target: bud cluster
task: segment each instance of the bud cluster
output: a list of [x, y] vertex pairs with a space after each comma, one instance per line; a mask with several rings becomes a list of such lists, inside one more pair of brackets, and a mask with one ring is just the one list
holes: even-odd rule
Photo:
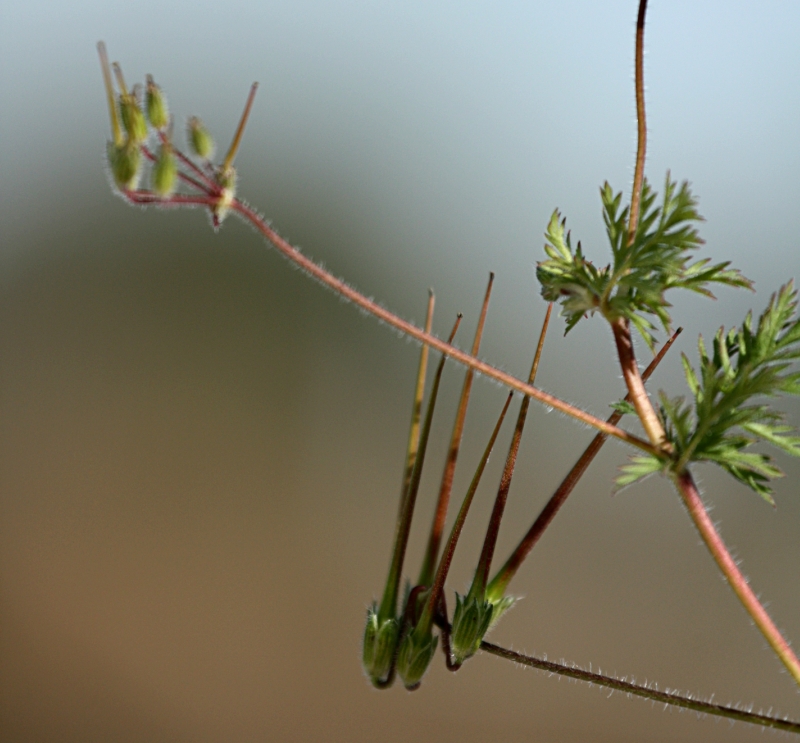
[[[107, 157], [114, 184], [129, 199], [138, 203], [171, 203], [180, 180], [190, 185], [198, 196], [198, 203], [208, 204], [215, 227], [219, 226], [235, 201], [237, 176], [233, 163], [257, 86], [252, 87], [245, 110], [233, 141], [223, 163], [217, 166], [211, 163], [215, 148], [211, 135], [197, 116], [189, 118], [186, 131], [191, 159], [176, 149], [172, 139], [172, 121], [164, 92], [151, 75], [147, 75], [144, 88], [138, 84], [129, 90], [119, 63], [109, 64], [104, 43], [98, 45], [111, 122], [112, 137], [107, 146]], [[150, 161], [149, 190], [140, 188], [145, 161]], [[156, 142], [155, 152], [147, 144], [152, 137]], [[181, 162], [186, 166], [187, 172], [181, 171]]]

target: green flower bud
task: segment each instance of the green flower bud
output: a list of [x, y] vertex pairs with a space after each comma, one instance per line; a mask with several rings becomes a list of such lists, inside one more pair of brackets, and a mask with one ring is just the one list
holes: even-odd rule
[[415, 631], [411, 630], [404, 637], [399, 650], [396, 665], [398, 673], [409, 691], [417, 689], [430, 664], [438, 644], [438, 636], [434, 637], [430, 631], [427, 636], [419, 637]]
[[152, 183], [154, 192], [164, 198], [171, 196], [174, 193], [177, 181], [178, 166], [175, 156], [169, 143], [166, 143], [161, 146], [157, 159], [152, 170]]
[[191, 117], [188, 122], [188, 136], [190, 147], [193, 153], [199, 157], [205, 159], [210, 159], [213, 154], [214, 148], [214, 143], [211, 136], [198, 117]]
[[147, 75], [146, 82], [146, 105], [147, 117], [153, 127], [158, 130], [164, 130], [168, 125], [169, 119], [167, 102], [162, 90], [154, 81], [151, 75]]
[[454, 612], [450, 640], [451, 650], [454, 662], [459, 665], [476, 653], [483, 639], [491, 624], [494, 608], [493, 604], [481, 598], [462, 597], [456, 593], [456, 607]]
[[364, 635], [362, 662], [365, 671], [374, 685], [381, 685], [387, 681], [390, 672], [399, 632], [399, 623], [393, 618], [381, 621], [379, 618], [377, 605], [373, 604], [367, 613], [367, 622]]
[[124, 93], [120, 95], [120, 111], [123, 127], [127, 133], [130, 140], [135, 143], [141, 143], [145, 141], [147, 137], [147, 124], [143, 113], [138, 102], [136, 92], [132, 93]]
[[138, 144], [128, 139], [123, 145], [118, 146], [111, 142], [107, 143], [107, 155], [113, 178], [118, 188], [123, 191], [131, 191], [136, 189], [141, 171], [142, 159], [141, 150]]
[[237, 176], [235, 169], [231, 167], [217, 171], [216, 179], [221, 189], [221, 191], [217, 202], [213, 209], [213, 218], [214, 226], [218, 227], [224, 219], [227, 214], [234, 199], [235, 195]]

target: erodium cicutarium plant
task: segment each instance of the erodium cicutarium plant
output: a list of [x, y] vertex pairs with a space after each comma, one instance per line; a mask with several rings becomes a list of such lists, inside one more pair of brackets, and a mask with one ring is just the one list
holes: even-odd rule
[[[681, 330], [673, 331], [670, 310], [675, 288], [711, 297], [715, 285], [749, 289], [752, 283], [727, 263], [697, 256], [701, 246], [698, 203], [687, 182], [678, 183], [667, 173], [659, 195], [644, 175], [646, 144], [643, 59], [646, 0], [640, 0], [636, 29], [635, 64], [638, 147], [630, 202], [606, 182], [600, 190], [602, 213], [611, 250], [610, 257], [592, 258], [572, 238], [558, 209], [545, 229], [545, 256], [536, 269], [542, 296], [549, 304], [527, 381], [520, 380], [477, 358], [494, 281], [490, 276], [470, 354], [453, 345], [460, 317], [446, 342], [431, 334], [435, 298], [430, 294], [425, 328], [417, 328], [326, 271], [281, 238], [257, 212], [237, 197], [234, 161], [258, 86], [253, 84], [232, 143], [220, 163], [213, 162], [214, 141], [200, 119], [192, 116], [186, 125], [187, 155], [174, 144], [173, 124], [164, 93], [149, 75], [144, 85], [127, 86], [119, 64], [109, 65], [103, 43], [98, 44], [111, 122], [107, 159], [112, 185], [128, 203], [166, 207], [198, 206], [206, 209], [216, 230], [231, 213], [247, 221], [290, 261], [343, 298], [422, 344], [395, 534], [387, 580], [381, 598], [369, 607], [363, 641], [363, 669], [375, 688], [388, 688], [398, 677], [409, 691], [417, 688], [440, 647], [447, 667], [455, 672], [476, 652], [487, 652], [520, 663], [672, 705], [800, 734], [800, 723], [713, 704], [513, 652], [484, 639], [516, 600], [507, 590], [513, 578], [609, 435], [636, 449], [616, 480], [617, 487], [630, 486], [655, 473], [670, 479], [709, 552], [750, 617], [796, 683], [800, 686], [800, 662], [739, 570], [709, 516], [691, 473], [694, 462], [712, 462], [772, 504], [770, 481], [783, 474], [761, 444], [800, 457], [800, 438], [770, 402], [776, 395], [800, 395], [798, 294], [791, 280], [777, 290], [757, 319], [750, 313], [739, 326], [720, 330], [709, 343], [700, 338], [697, 362], [682, 356], [688, 391], [677, 395], [660, 392], [655, 403], [644, 386]], [[599, 431], [509, 557], [492, 573], [495, 548], [531, 400], [558, 410]], [[603, 421], [533, 386], [552, 310], [558, 304], [568, 332], [580, 321], [608, 322], [628, 394]], [[417, 579], [404, 582], [406, 550], [444, 366], [448, 359], [466, 368], [433, 520]], [[471, 586], [465, 595], [456, 594], [449, 613], [445, 590], [450, 564], [476, 491], [515, 394], [522, 396], [491, 515]], [[503, 384], [510, 390], [446, 540], [443, 535], [475, 372]], [[640, 373], [631, 334], [638, 333], [654, 353], [653, 362]], [[647, 437], [642, 439], [617, 426], [624, 415], [638, 417]], [[430, 390], [424, 394], [430, 350], [440, 355]], [[657, 350], [657, 332], [664, 331], [668, 340]]]

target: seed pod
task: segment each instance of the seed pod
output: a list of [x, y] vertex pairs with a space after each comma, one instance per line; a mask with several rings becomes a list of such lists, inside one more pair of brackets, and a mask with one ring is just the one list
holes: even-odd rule
[[438, 637], [434, 637], [432, 633], [418, 637], [414, 630], [410, 630], [403, 639], [397, 656], [397, 671], [409, 691], [418, 688], [424, 675], [428, 668], [438, 645]]
[[399, 628], [397, 620], [393, 618], [383, 621], [379, 619], [377, 605], [373, 604], [367, 613], [367, 622], [364, 635], [362, 661], [364, 669], [372, 682], [377, 685], [385, 684], [389, 676], [398, 638]]
[[214, 148], [214, 143], [212, 138], [200, 119], [197, 117], [191, 117], [188, 122], [188, 137], [191, 150], [194, 154], [203, 159], [210, 159], [213, 154]]
[[452, 656], [456, 664], [460, 664], [473, 655], [479, 649], [480, 644], [490, 625], [493, 611], [492, 604], [481, 599], [460, 596], [456, 593], [456, 602], [450, 639]]
[[169, 122], [168, 107], [166, 99], [161, 88], [154, 81], [151, 75], [147, 75], [146, 82], [146, 105], [147, 117], [153, 127], [158, 130], [164, 130], [167, 126]]
[[138, 102], [136, 92], [131, 93], [124, 93], [120, 95], [120, 113], [123, 126], [128, 135], [129, 139], [134, 143], [138, 144], [144, 142], [147, 137], [147, 123]]
[[131, 140], [127, 141], [119, 147], [112, 142], [107, 143], [107, 154], [109, 163], [114, 181], [118, 188], [123, 191], [131, 191], [136, 189], [141, 171], [142, 159], [140, 146]]
[[152, 184], [154, 192], [162, 198], [166, 198], [170, 196], [174, 193], [177, 181], [178, 168], [176, 159], [171, 146], [168, 142], [162, 145], [155, 163], [152, 170]]

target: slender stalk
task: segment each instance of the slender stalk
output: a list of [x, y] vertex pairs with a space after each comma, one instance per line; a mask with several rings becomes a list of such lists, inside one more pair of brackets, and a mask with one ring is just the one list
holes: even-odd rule
[[619, 360], [625, 382], [632, 402], [651, 443], [663, 451], [667, 451], [671, 448], [666, 439], [666, 434], [649, 398], [636, 361], [629, 324], [625, 318], [618, 318], [611, 323]]
[[645, 108], [643, 59], [644, 53], [644, 34], [647, 0], [640, 0], [637, 19], [635, 57], [635, 87], [637, 118], [637, 151], [629, 221], [628, 243], [633, 243], [638, 225], [646, 151], [646, 137], [647, 137]]
[[[435, 406], [444, 366], [447, 356], [443, 355], [437, 368], [420, 437], [418, 454], [415, 459], [414, 466], [407, 493], [403, 501], [403, 510], [398, 520], [393, 554], [386, 585], [379, 611], [379, 619], [385, 620], [396, 616], [398, 595], [404, 559], [408, 541], [416, 498], [418, 491]], [[452, 342], [461, 320], [461, 315], [458, 315], [449, 339]]]
[[[266, 224], [255, 211], [241, 201], [234, 199], [230, 208], [249, 222], [283, 255], [311, 276], [343, 298], [399, 331], [447, 355], [454, 360], [506, 386], [570, 416], [594, 428], [629, 444], [647, 453], [657, 456], [661, 453], [650, 443], [577, 408], [490, 365], [428, 333], [403, 319], [362, 294], [331, 274], [288, 243]], [[183, 203], [206, 204], [214, 200], [198, 197]], [[148, 203], [165, 202], [154, 197]]]
[[[791, 649], [788, 642], [779, 631], [739, 570], [707, 513], [690, 473], [685, 469], [675, 471], [673, 462], [672, 478], [696, 527], [715, 561], [750, 616], [796, 682], [800, 686], [800, 662]], [[625, 381], [637, 412], [652, 444], [668, 454], [672, 453], [660, 421], [653, 408], [640, 377], [634, 355], [628, 322], [620, 318], [611, 323]], [[646, 141], [646, 129], [644, 122], [643, 42], [645, 13], [647, 0], [640, 0], [636, 40], [636, 92], [639, 141], [637, 152], [636, 173], [639, 177], [643, 168]], [[638, 194], [635, 177], [629, 228], [629, 239], [633, 239], [638, 225]], [[637, 202], [634, 214], [634, 198]]]
[[701, 714], [708, 714], [788, 732], [800, 735], [800, 722], [783, 719], [704, 701], [691, 697], [683, 696], [674, 692], [664, 691], [596, 673], [571, 666], [525, 655], [483, 640], [480, 647], [485, 652], [519, 664], [607, 688], [627, 694], [641, 697], [652, 701], [695, 711]]
[[[419, 578], [417, 582], [421, 585], [430, 585], [435, 571], [443, 531], [445, 524], [456, 464], [460, 448], [474, 374], [471, 368], [466, 372], [444, 468], [428, 543]], [[485, 294], [470, 354], [475, 358], [479, 351], [495, 274], [491, 273]]]
[[123, 144], [124, 140], [120, 123], [116, 100], [106, 48], [104, 42], [100, 41], [97, 46], [100, 58], [111, 123], [113, 142], [115, 146], [119, 147]]
[[[489, 600], [500, 600], [505, 594], [508, 585], [529, 553], [538, 541], [607, 439], [606, 435], [598, 432], [575, 464], [553, 494], [532, 525], [506, 562], [488, 585], [486, 593]], [[648, 380], [683, 329], [679, 327], [662, 347], [643, 373], [642, 377], [644, 381]], [[623, 415], [616, 411], [607, 420], [615, 425]], [[624, 399], [630, 403], [629, 393]]]
[[[403, 480], [399, 510], [399, 515], [403, 512], [404, 504], [408, 491], [418, 450], [420, 430], [420, 424], [429, 350], [429, 346], [423, 345], [421, 350], [413, 404], [407, 451], [406, 463]], [[430, 289], [426, 315], [425, 332], [431, 332], [435, 301], [434, 292]]]
[[505, 403], [464, 499], [453, 527], [444, 552], [437, 568], [435, 578], [421, 618], [416, 629], [423, 635], [429, 632], [440, 603], [441, 596], [458, 540], [476, 491], [514, 393], [510, 392]]
[[674, 476], [674, 482], [695, 525], [708, 549], [733, 590], [756, 625], [781, 661], [798, 684], [800, 684], [800, 662], [787, 641], [780, 632], [748, 584], [747, 580], [736, 565], [714, 525], [701, 499], [694, 481], [688, 470], [684, 470], [681, 474]]
[[[505, 463], [478, 564], [469, 595], [473, 597], [484, 596], [504, 510], [508, 496], [530, 402], [530, 397], [524, 397], [521, 404], [514, 432]], [[553, 305], [549, 303], [541, 330], [528, 381], [533, 385], [537, 373]]]

